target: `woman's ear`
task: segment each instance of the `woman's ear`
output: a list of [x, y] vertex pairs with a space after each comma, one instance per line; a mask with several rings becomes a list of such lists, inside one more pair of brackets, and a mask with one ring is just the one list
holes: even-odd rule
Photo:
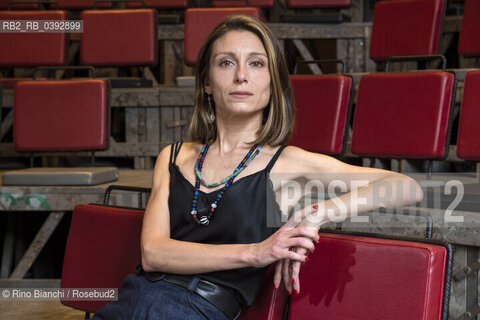
[[212, 89], [208, 83], [204, 86], [205, 93], [206, 92], [208, 94], [212, 94], [213, 90], [212, 92]]

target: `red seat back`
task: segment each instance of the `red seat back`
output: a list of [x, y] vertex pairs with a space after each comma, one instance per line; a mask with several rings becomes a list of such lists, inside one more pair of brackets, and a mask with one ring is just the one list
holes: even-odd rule
[[476, 0], [466, 0], [464, 6], [464, 10], [459, 42], [459, 53], [466, 56], [480, 56], [480, 43], [478, 34], [480, 29], [480, 1]]
[[[66, 59], [67, 33], [22, 33], [16, 32], [14, 33], [0, 33], [0, 43], [2, 47], [0, 51], [0, 67], [29, 67], [59, 65], [65, 65]], [[0, 11], [0, 20], [67, 20], [67, 13], [64, 11]]]
[[155, 65], [157, 61], [157, 33], [156, 13], [154, 9], [130, 9], [126, 10], [87, 10], [82, 12], [81, 18], [84, 22], [84, 30], [81, 41], [81, 53], [80, 55], [81, 63], [85, 65], [102, 66], [148, 65]]
[[[143, 215], [143, 210], [118, 208], [94, 205], [77, 205], [74, 210], [64, 258], [61, 284], [61, 288], [120, 288], [122, 282], [127, 275], [135, 272], [135, 268], [141, 260], [140, 239]], [[109, 301], [72, 301], [61, 299], [62, 304], [89, 312], [95, 312]]]
[[[214, 0], [210, 3], [212, 7], [243, 7], [247, 6], [247, 1], [243, 0]], [[272, 8], [274, 5], [274, 0], [249, 0], [248, 5], [253, 7], [268, 8]]]
[[378, 61], [382, 61], [392, 56], [423, 55], [434, 54], [438, 54], [441, 27], [444, 9], [445, 5], [444, 0], [394, 0], [390, 1], [381, 1], [376, 4], [374, 12], [370, 50], [370, 59]]
[[6, 10], [9, 8], [15, 10], [29, 10], [38, 9], [39, 6], [40, 5], [32, 2], [36, 2], [35, 0], [29, 1], [30, 3], [15, 4], [14, 2], [25, 2], [22, 0], [0, 0], [0, 10]]
[[19, 151], [68, 151], [105, 149], [108, 144], [109, 89], [107, 80], [62, 80], [60, 81], [24, 81], [15, 83], [14, 120], [14, 137], [15, 149]]
[[283, 320], [284, 318], [289, 298], [286, 292], [283, 282], [281, 283], [280, 288], [275, 290], [273, 287], [273, 280], [275, 268], [273, 264], [268, 270], [264, 276], [261, 291], [254, 304], [249, 308], [243, 312], [239, 318], [239, 320], [276, 320], [274, 319]]
[[260, 18], [260, 9], [252, 7], [245, 7], [243, 8], [199, 8], [187, 9], [185, 12], [185, 29], [184, 52], [186, 64], [193, 65], [196, 63], [197, 56], [200, 48], [206, 38], [215, 27], [227, 17], [234, 14], [243, 14], [252, 16], [256, 18]]
[[372, 157], [401, 158], [439, 159], [447, 155], [448, 132], [450, 120], [451, 105], [453, 97], [454, 75], [447, 72], [433, 71], [431, 72], [396, 73], [371, 74], [363, 76], [360, 81], [353, 124], [352, 153], [363, 156]]
[[457, 156], [466, 160], [480, 160], [480, 80], [480, 71], [476, 70], [467, 73], [464, 84], [463, 97], [460, 112], [459, 128], [457, 142]]
[[289, 312], [289, 320], [307, 319], [312, 320], [381, 320], [385, 319], [396, 320], [439, 320], [444, 310], [442, 305], [447, 261], [447, 249], [442, 245], [356, 236], [321, 233], [322, 242], [316, 245], [315, 253], [310, 255], [310, 261], [302, 266], [300, 274], [300, 294], [292, 296]]
[[338, 8], [343, 7], [347, 7], [351, 6], [351, 0], [288, 0], [287, 5], [290, 8], [328, 8], [333, 7]]
[[352, 79], [342, 75], [333, 75], [329, 76], [291, 76], [291, 81], [295, 96], [296, 112], [296, 121], [294, 129], [294, 133], [288, 144], [293, 145], [310, 151], [334, 155], [341, 154], [343, 150], [346, 134], [349, 105], [349, 101]]
[[[187, 8], [188, 6], [188, 0], [144, 0], [145, 5], [147, 8], [168, 9], [180, 9]], [[126, 6], [129, 8], [140, 7], [142, 6], [142, 3], [138, 2], [127, 2]]]

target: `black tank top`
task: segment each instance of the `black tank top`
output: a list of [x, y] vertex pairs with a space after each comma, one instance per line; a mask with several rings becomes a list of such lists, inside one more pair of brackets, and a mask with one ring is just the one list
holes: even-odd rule
[[[280, 227], [281, 215], [279, 207], [275, 199], [275, 195], [269, 175], [271, 169], [285, 147], [283, 146], [277, 151], [265, 169], [236, 180], [224, 194], [209, 225], [205, 227], [197, 225], [193, 220], [190, 213], [193, 199], [194, 187], [183, 175], [176, 164], [176, 159], [181, 147], [182, 143], [178, 142], [172, 146], [169, 169], [170, 175], [170, 193], [168, 202], [170, 213], [170, 235], [172, 239], [209, 244], [237, 244], [258, 243], [272, 235]], [[253, 304], [260, 290], [264, 273], [266, 268], [247, 267], [236, 269], [198, 274], [197, 276], [209, 281], [232, 288], [238, 294], [239, 302], [245, 306], [249, 306]], [[197, 207], [198, 215], [204, 215], [210, 207], [220, 190], [207, 193], [200, 191]]]

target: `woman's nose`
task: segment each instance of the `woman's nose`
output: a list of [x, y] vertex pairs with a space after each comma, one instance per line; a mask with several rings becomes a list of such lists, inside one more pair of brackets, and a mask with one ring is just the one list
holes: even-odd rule
[[236, 71], [235, 80], [236, 83], [243, 83], [248, 81], [247, 78], [246, 69], [244, 66], [240, 65]]

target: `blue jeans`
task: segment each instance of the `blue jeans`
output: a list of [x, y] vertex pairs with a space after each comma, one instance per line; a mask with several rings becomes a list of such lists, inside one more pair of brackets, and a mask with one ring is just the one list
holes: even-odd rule
[[198, 320], [228, 320], [228, 318], [218, 309], [209, 302], [197, 294], [192, 291], [200, 278], [193, 278], [188, 288], [181, 287], [162, 280], [154, 282], [150, 282], [145, 277], [132, 274], [126, 277], [119, 292], [118, 300], [110, 303], [106, 305], [97, 312], [92, 319], [99, 320]]

